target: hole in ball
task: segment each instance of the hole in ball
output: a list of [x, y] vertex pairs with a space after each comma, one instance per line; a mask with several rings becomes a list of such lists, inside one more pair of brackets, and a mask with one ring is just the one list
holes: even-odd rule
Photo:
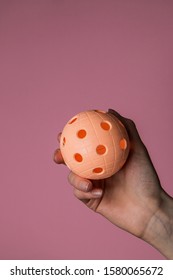
[[106, 112], [102, 110], [97, 110], [97, 109], [93, 111], [100, 113], [104, 113], [105, 115]]
[[103, 169], [104, 168], [98, 167], [93, 169], [93, 173], [94, 173], [98, 174], [103, 173]]
[[77, 153], [74, 155], [75, 160], [78, 162], [82, 162], [83, 160], [83, 158], [81, 154]]
[[69, 122], [69, 124], [70, 124], [74, 123], [77, 119], [77, 117], [72, 118]]
[[96, 148], [96, 150], [97, 154], [102, 155], [106, 153], [106, 147], [103, 145], [98, 145]]
[[111, 129], [111, 124], [108, 122], [104, 122], [106, 121], [102, 122], [101, 121], [101, 125], [100, 123], [102, 129], [108, 131]]
[[77, 134], [78, 138], [82, 139], [83, 138], [86, 136], [86, 131], [84, 129], [80, 129], [82, 130], [79, 130]]
[[63, 147], [66, 143], [66, 139], [67, 138], [63, 137]]
[[123, 138], [122, 140], [121, 138], [119, 145], [120, 143], [120, 147], [123, 151], [124, 150], [127, 148], [127, 142], [125, 138]]

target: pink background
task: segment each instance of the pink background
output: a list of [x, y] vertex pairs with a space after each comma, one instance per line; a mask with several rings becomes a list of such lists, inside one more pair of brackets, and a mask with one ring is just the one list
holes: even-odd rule
[[99, 109], [106, 110], [111, 107], [135, 121], [142, 138], [147, 146], [162, 183], [166, 191], [173, 196], [173, 174], [172, 170], [173, 162], [172, 135], [173, 100], [173, 2], [168, 0], [122, 0], [68, 0], [38, 0], [18, 1], [0, 0], [0, 166], [0, 259], [165, 259], [162, 255], [149, 245], [109, 223], [106, 219], [92, 212], [73, 196], [72, 188], [67, 181], [68, 169], [64, 166], [57, 166], [52, 160], [52, 155], [57, 145], [56, 136], [70, 118], [78, 112], [89, 109]]

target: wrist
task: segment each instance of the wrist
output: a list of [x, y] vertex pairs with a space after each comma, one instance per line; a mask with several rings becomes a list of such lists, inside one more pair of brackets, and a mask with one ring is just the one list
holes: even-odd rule
[[163, 191], [161, 195], [161, 201], [160, 206], [158, 209], [151, 218], [148, 224], [142, 239], [154, 247], [158, 250], [168, 259], [173, 259], [173, 198], [169, 197], [170, 196]]

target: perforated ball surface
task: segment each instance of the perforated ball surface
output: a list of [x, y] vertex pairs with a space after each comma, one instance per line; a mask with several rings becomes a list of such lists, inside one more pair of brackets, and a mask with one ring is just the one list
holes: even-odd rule
[[129, 150], [129, 140], [127, 132], [123, 124], [114, 116], [105, 112], [96, 110], [82, 112], [71, 118], [65, 126], [62, 132], [60, 142], [60, 149], [66, 165], [76, 174], [84, 178], [93, 179], [103, 179], [111, 176], [122, 168], [128, 156]]

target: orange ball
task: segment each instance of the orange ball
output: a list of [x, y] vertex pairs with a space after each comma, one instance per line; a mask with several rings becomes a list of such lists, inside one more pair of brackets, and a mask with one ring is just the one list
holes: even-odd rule
[[126, 129], [119, 119], [112, 115], [102, 111], [94, 110], [90, 110], [78, 114], [71, 119], [69, 121], [65, 126], [62, 132], [60, 142], [60, 149], [64, 160], [67, 166], [76, 174], [84, 178], [93, 179], [101, 179], [108, 178], [121, 169], [127, 159], [129, 151], [129, 138]]

